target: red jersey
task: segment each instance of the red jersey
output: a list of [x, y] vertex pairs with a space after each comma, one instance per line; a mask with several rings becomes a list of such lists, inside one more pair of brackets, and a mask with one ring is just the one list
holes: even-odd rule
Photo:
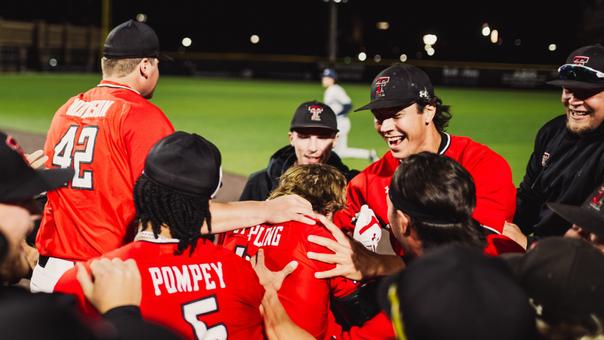
[[161, 110], [128, 86], [103, 80], [97, 87], [70, 99], [55, 114], [48, 132], [44, 150], [49, 159], [46, 164], [47, 168], [74, 167], [75, 174], [68, 187], [48, 192], [48, 199], [36, 243], [37, 248], [42, 255], [74, 260], [84, 260], [98, 256], [121, 246], [127, 237], [132, 237], [134, 230], [127, 230], [135, 216], [133, 197], [134, 183], [142, 172], [148, 151], [160, 139], [174, 132], [173, 126]]
[[[165, 326], [191, 339], [211, 338], [216, 339], [243, 339], [263, 339], [262, 329], [263, 323], [259, 310], [264, 291], [249, 263], [231, 252], [216, 246], [209, 241], [200, 239], [193, 253], [190, 257], [188, 248], [182, 255], [174, 255], [179, 240], [171, 239], [154, 239], [152, 233], [144, 232], [138, 235], [145, 235], [145, 240], [136, 241], [104, 255], [106, 258], [134, 259], [141, 273], [142, 299], [140, 307], [142, 315], [145, 319]], [[55, 292], [75, 294], [80, 307], [89, 314], [94, 309], [85, 299], [76, 276], [75, 267], [64, 274], [55, 287]]]
[[[454, 136], [442, 133], [443, 140], [439, 153], [454, 159], [470, 173], [474, 181], [476, 189], [476, 207], [472, 216], [484, 227], [501, 234], [505, 220], [511, 221], [515, 213], [516, 190], [512, 180], [511, 170], [506, 160], [486, 146], [473, 141], [469, 138]], [[355, 228], [352, 219], [359, 211], [362, 205], [367, 204], [375, 213], [382, 226], [388, 225], [386, 195], [393, 175], [400, 162], [389, 151], [379, 160], [369, 166], [350, 181], [347, 188], [347, 205], [345, 209], [335, 213], [334, 222], [343, 229], [351, 231]]]
[[254, 256], [259, 248], [264, 248], [266, 265], [269, 269], [275, 271], [281, 269], [292, 260], [298, 261], [298, 267], [283, 283], [282, 287], [279, 291], [279, 298], [288, 314], [295, 323], [309, 332], [316, 338], [328, 338], [331, 334], [330, 327], [334, 320], [330, 311], [330, 296], [339, 297], [344, 297], [356, 291], [358, 285], [353, 281], [341, 277], [329, 279], [318, 279], [314, 277], [315, 272], [329, 270], [335, 266], [308, 259], [306, 255], [309, 251], [325, 253], [327, 249], [307, 241], [308, 235], [316, 235], [332, 239], [334, 237], [319, 223], [315, 225], [309, 225], [294, 221], [281, 224], [269, 225], [260, 225], [231, 232], [224, 238], [224, 247], [243, 257]]

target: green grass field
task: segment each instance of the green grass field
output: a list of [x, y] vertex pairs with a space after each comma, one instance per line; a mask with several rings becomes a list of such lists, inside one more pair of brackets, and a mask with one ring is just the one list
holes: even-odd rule
[[[291, 117], [298, 104], [307, 100], [322, 99], [323, 90], [318, 82], [298, 82], [167, 77], [161, 79], [152, 101], [164, 110], [176, 129], [199, 133], [217, 144], [222, 151], [224, 168], [231, 172], [246, 175], [265, 166], [270, 155], [279, 147], [287, 143], [287, 133]], [[562, 112], [558, 91], [509, 90], [437, 88], [436, 93], [447, 104], [452, 106], [453, 117], [448, 131], [454, 134], [465, 135], [488, 145], [506, 158], [512, 167], [515, 184], [521, 180], [536, 132], [541, 125], [552, 117]], [[0, 126], [32, 132], [45, 133], [49, 126], [54, 111], [71, 96], [95, 85], [99, 79], [98, 75], [59, 74], [1, 74], [0, 79]], [[371, 114], [367, 111], [351, 113], [353, 127], [348, 141], [351, 147], [376, 148], [381, 154], [387, 150], [386, 145], [374, 131]], [[343, 84], [357, 107], [368, 102], [369, 84]], [[362, 169], [369, 163], [362, 160], [344, 160], [349, 166]]]

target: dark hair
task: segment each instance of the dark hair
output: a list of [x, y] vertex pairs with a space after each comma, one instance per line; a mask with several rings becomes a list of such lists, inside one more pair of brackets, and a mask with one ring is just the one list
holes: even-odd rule
[[[209, 197], [186, 194], [172, 189], [156, 182], [144, 174], [138, 178], [134, 188], [134, 198], [136, 210], [136, 218], [144, 230], [150, 226], [156, 238], [159, 234], [162, 225], [169, 227], [172, 237], [179, 240], [176, 254], [181, 255], [186, 248], [190, 246], [190, 255], [194, 251], [198, 238], [213, 240], [211, 233], [211, 216], [209, 208]], [[201, 228], [205, 220], [209, 232], [206, 236], [201, 234]]]
[[422, 242], [424, 249], [446, 244], [455, 243], [481, 248], [485, 247], [485, 239], [478, 222], [471, 217], [476, 203], [475, 187], [471, 175], [455, 161], [445, 156], [427, 152], [422, 152], [403, 159], [395, 172], [391, 185], [396, 186], [400, 193], [402, 199], [409, 202], [422, 211], [432, 213], [436, 219], [460, 221], [452, 223], [435, 223], [424, 220], [406, 212], [410, 217], [410, 225], [417, 233]]
[[439, 97], [435, 96], [428, 100], [419, 100], [417, 103], [420, 112], [424, 112], [423, 111], [427, 105], [435, 106], [436, 112], [433, 121], [438, 131], [444, 132], [448, 126], [449, 122], [453, 115], [450, 112], [450, 105], [444, 105]]

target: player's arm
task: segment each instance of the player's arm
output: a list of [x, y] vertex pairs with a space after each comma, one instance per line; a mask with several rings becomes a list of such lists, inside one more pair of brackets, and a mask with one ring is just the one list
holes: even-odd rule
[[316, 252], [308, 252], [307, 257], [311, 259], [316, 260], [335, 265], [334, 269], [315, 273], [315, 277], [320, 279], [341, 276], [358, 281], [365, 279], [393, 274], [405, 268], [405, 263], [400, 257], [392, 255], [383, 255], [374, 253], [366, 248], [360, 243], [347, 237], [338, 227], [323, 216], [319, 216], [319, 219], [332, 234], [335, 240], [315, 235], [309, 235], [308, 241], [327, 248], [334, 253], [329, 254]]
[[362, 205], [365, 204], [366, 181], [366, 177], [365, 173], [361, 172], [348, 183], [346, 190], [346, 204], [345, 208], [335, 213], [333, 220], [336, 225], [345, 231], [352, 232], [355, 226], [353, 220], [360, 210]]
[[[312, 218], [315, 214], [312, 210], [312, 205], [306, 200], [296, 195], [288, 195], [265, 201], [252, 201], [230, 202], [223, 203], [219, 202], [210, 202], [210, 209], [212, 216], [212, 233], [221, 233], [239, 228], [253, 226], [264, 223], [281, 223], [287, 221], [293, 220], [308, 224], [316, 224]], [[204, 224], [201, 229], [202, 233], [208, 233], [207, 225]]]

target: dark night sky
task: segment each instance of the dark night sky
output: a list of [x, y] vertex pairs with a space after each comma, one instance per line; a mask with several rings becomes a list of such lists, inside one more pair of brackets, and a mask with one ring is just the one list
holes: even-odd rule
[[[524, 63], [558, 63], [573, 49], [583, 44], [596, 42], [594, 38], [584, 38], [584, 17], [591, 15], [586, 6], [598, 1], [579, 0], [562, 7], [554, 6], [553, 2], [509, 1], [468, 2], [452, 1], [445, 2], [423, 1], [349, 0], [339, 6], [339, 57], [353, 56], [364, 49], [370, 57], [377, 53], [386, 58], [397, 58], [402, 52], [415, 59], [417, 51], [423, 51], [422, 35], [426, 33], [436, 33], [439, 38], [435, 46], [436, 55], [429, 59], [443, 60], [488, 61]], [[194, 43], [188, 50], [202, 52], [238, 52], [292, 54], [326, 56], [329, 5], [321, 0], [257, 1], [141, 1], [113, 0], [112, 5], [112, 24], [114, 25], [143, 13], [148, 16], [147, 22], [158, 31], [163, 50], [176, 51], [183, 36], [191, 37]], [[0, 17], [12, 20], [30, 20], [39, 19], [57, 23], [88, 24], [100, 25], [101, 11], [101, 0], [29, 1], [4, 0], [0, 5]], [[494, 45], [479, 34], [482, 22], [487, 22], [500, 31], [503, 41], [501, 46]], [[375, 23], [382, 20], [390, 21], [389, 31], [377, 31]], [[262, 37], [258, 45], [249, 44], [249, 36], [254, 33]], [[559, 49], [553, 53], [547, 50], [549, 43], [556, 43]], [[514, 46], [514, 39], [521, 39], [522, 45]], [[355, 25], [358, 29], [354, 40]]]

